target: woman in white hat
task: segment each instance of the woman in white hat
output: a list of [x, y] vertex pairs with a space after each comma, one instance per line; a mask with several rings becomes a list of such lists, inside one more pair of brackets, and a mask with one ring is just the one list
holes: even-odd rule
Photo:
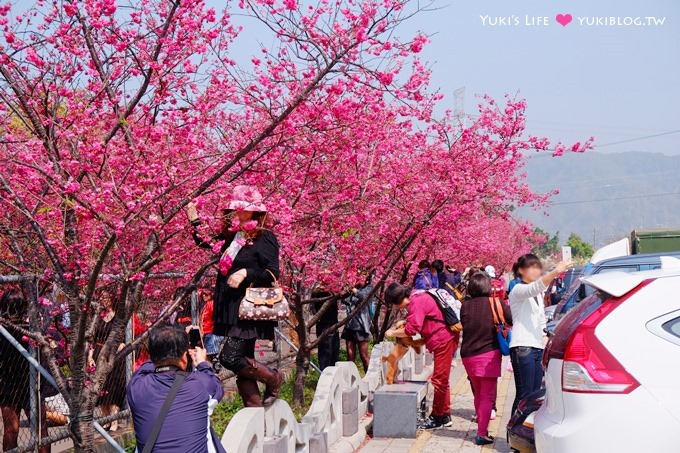
[[[277, 399], [283, 377], [281, 373], [255, 360], [255, 344], [257, 339], [274, 340], [275, 322], [240, 320], [238, 314], [239, 306], [247, 287], [270, 287], [279, 275], [279, 244], [275, 235], [267, 226], [267, 210], [260, 193], [255, 187], [241, 185], [234, 188], [229, 206], [223, 212], [223, 229], [214, 239], [220, 245], [220, 258], [214, 294], [214, 334], [226, 337], [219, 357], [220, 363], [237, 375], [237, 387], [246, 407], [256, 407], [270, 405]], [[200, 222], [194, 203], [187, 206], [187, 215], [193, 226], [194, 239], [199, 247], [208, 248], [213, 247], [198, 235], [197, 227]], [[266, 386], [264, 397], [260, 394], [257, 381], [263, 382]]]

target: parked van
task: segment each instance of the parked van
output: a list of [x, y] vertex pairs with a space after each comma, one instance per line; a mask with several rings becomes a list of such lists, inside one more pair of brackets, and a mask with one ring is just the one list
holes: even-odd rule
[[[584, 273], [583, 278], [593, 275], [616, 271], [627, 273], [675, 267], [680, 266], [680, 252], [673, 252], [669, 253], [652, 253], [623, 256], [601, 260], [595, 264], [591, 264]], [[578, 304], [582, 300], [589, 296], [595, 290], [580, 281], [575, 282], [558, 304], [555, 309], [553, 319], [558, 322], [564, 315]], [[550, 325], [549, 330], [554, 327]]]

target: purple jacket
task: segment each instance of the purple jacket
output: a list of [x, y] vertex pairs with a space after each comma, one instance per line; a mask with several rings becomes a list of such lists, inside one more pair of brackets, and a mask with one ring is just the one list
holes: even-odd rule
[[[201, 363], [186, 378], [177, 394], [153, 448], [153, 452], [174, 453], [224, 453], [225, 451], [216, 435], [209, 427], [209, 417], [214, 407], [224, 394], [222, 383], [207, 363]], [[138, 452], [142, 451], [155, 423], [161, 408], [173, 383], [175, 371], [156, 373], [152, 362], [146, 362], [132, 377], [127, 389], [128, 401], [133, 417]]]
[[413, 289], [418, 290], [424, 290], [435, 289], [439, 288], [439, 280], [437, 272], [433, 273], [429, 269], [425, 268], [418, 271], [415, 277]]

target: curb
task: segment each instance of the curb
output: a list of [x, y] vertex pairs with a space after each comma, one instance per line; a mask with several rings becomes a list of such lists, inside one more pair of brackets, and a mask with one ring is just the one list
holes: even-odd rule
[[341, 438], [328, 449], [328, 453], [353, 453], [359, 449], [364, 443], [367, 436], [367, 432], [369, 432], [372, 426], [373, 419], [372, 415], [366, 415], [360, 420], [358, 432], [353, 435], [354, 436]]

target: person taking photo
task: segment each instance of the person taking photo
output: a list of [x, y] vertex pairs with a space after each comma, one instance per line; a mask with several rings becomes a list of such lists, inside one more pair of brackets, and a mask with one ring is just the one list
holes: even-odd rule
[[513, 322], [513, 331], [510, 345], [511, 357], [516, 389], [516, 394], [512, 409], [513, 414], [520, 401], [533, 392], [540, 389], [544, 373], [542, 362], [543, 351], [545, 343], [544, 338], [544, 332], [546, 321], [542, 295], [553, 280], [573, 265], [571, 261], [560, 262], [553, 270], [547, 273], [543, 274], [543, 266], [539, 258], [532, 254], [525, 254], [519, 258], [514, 267], [521, 281], [515, 285], [509, 294], [509, 299]]

